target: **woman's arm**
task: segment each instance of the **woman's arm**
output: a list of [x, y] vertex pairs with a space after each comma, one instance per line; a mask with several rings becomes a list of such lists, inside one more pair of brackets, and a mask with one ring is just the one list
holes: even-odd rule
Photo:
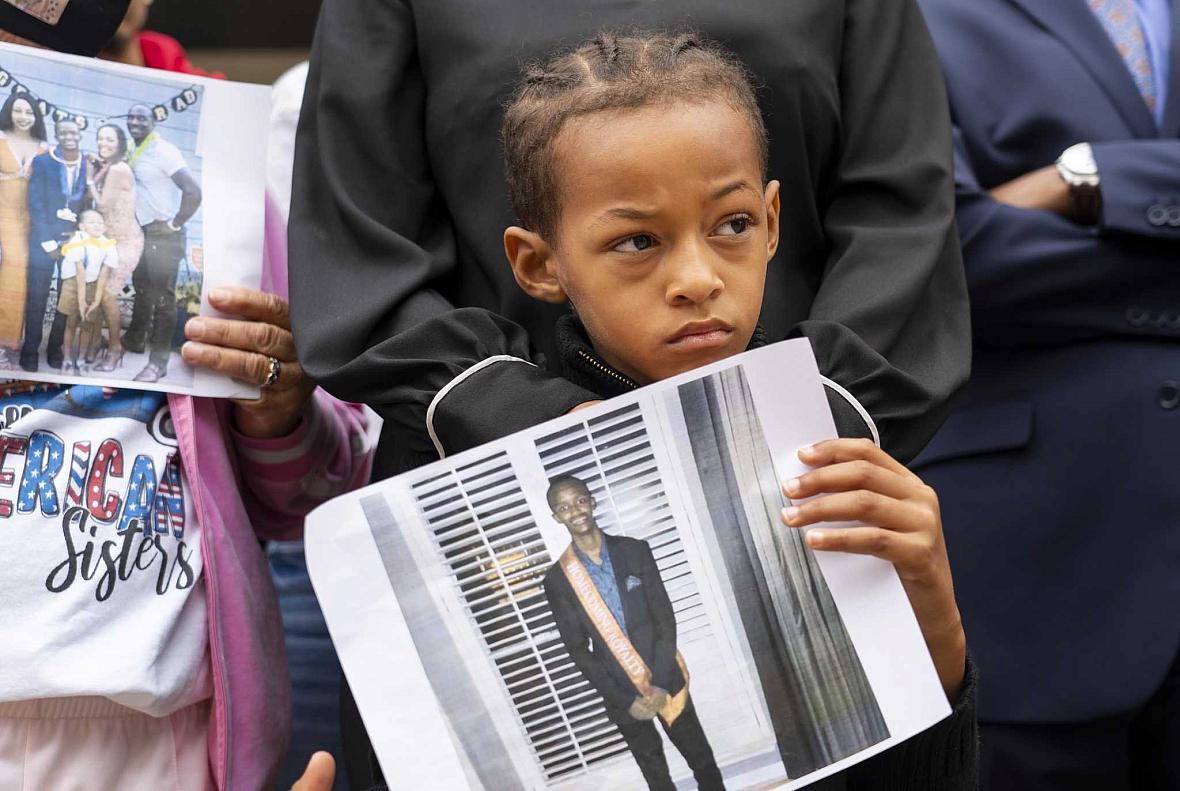
[[[841, 146], [824, 194], [819, 195], [830, 253], [808, 319], [792, 331], [811, 340], [821, 372], [857, 399], [876, 424], [882, 446], [902, 462], [914, 457], [945, 418], [951, 397], [967, 379], [970, 359], [970, 325], [962, 259], [955, 227], [950, 118], [939, 62], [924, 21], [913, 0], [850, 0], [844, 3], [844, 39], [840, 55]], [[848, 398], [828, 397], [841, 430], [860, 421]]]
[[486, 426], [504, 434], [558, 415], [595, 396], [527, 362], [534, 359], [527, 335], [518, 325], [484, 310], [456, 308], [443, 293], [456, 268], [455, 229], [432, 176], [425, 135], [426, 87], [420, 63], [412, 4], [403, 0], [327, 0], [320, 15], [299, 126], [291, 216], [292, 318], [301, 358], [313, 378], [339, 397], [368, 404], [388, 419], [401, 452], [412, 453], [454, 452], [492, 438]]

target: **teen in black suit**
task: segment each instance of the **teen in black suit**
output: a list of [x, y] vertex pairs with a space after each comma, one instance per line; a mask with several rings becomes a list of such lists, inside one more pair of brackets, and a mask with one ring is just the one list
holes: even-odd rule
[[[675, 789], [655, 724], [659, 707], [686, 688], [687, 680], [677, 660], [675, 614], [649, 545], [639, 539], [603, 534], [594, 517], [595, 501], [584, 482], [569, 475], [552, 480], [547, 496], [554, 517], [570, 531], [573, 550], [589, 573], [630, 643], [651, 672], [652, 695], [644, 697], [616, 659], [578, 599], [559, 561], [547, 571], [543, 586], [563, 642], [575, 664], [605, 701], [607, 716], [617, 725], [651, 789]], [[671, 725], [661, 720], [669, 737], [691, 767], [700, 789], [723, 789], [722, 778], [701, 725], [690, 700]]]

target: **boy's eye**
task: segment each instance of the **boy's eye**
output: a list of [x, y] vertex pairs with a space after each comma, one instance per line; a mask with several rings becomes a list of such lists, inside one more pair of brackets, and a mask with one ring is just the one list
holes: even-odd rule
[[746, 216], [739, 216], [728, 219], [718, 226], [716, 233], [723, 236], [733, 236], [740, 235], [746, 231], [751, 223], [751, 219]]
[[652, 236], [645, 234], [637, 234], [621, 241], [612, 248], [613, 251], [627, 253], [642, 252], [647, 250], [654, 246], [655, 241]]

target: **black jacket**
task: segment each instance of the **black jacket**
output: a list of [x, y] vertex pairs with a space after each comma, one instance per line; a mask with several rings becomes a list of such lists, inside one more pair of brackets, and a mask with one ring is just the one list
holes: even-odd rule
[[531, 300], [516, 286], [502, 250], [502, 229], [516, 222], [507, 197], [498, 137], [503, 103], [518, 79], [520, 63], [577, 43], [603, 28], [695, 28], [735, 50], [763, 85], [760, 96], [770, 134], [770, 175], [781, 180], [782, 226], [779, 252], [770, 265], [761, 321], [772, 341], [802, 335], [812, 340], [821, 373], [841, 387], [829, 392], [841, 434], [868, 437], [876, 428], [885, 448], [902, 461], [914, 455], [942, 421], [946, 402], [969, 373], [969, 324], [961, 256], [954, 227], [949, 116], [937, 58], [914, 0], [793, 0], [640, 2], [636, 0], [504, 0], [325, 0], [315, 41], [297, 145], [290, 240], [292, 322], [303, 368], [340, 398], [372, 405], [386, 419], [386, 434], [375, 475], [404, 470], [410, 456], [467, 448], [557, 416], [591, 395], [547, 368], [508, 362], [472, 367], [500, 355], [540, 362], [537, 350], [553, 358], [556, 309]]
[[[808, 787], [817, 791], [970, 791], [978, 786], [979, 747], [976, 714], [976, 671], [969, 656], [963, 690], [950, 716], [917, 736]], [[580, 670], [607, 699], [609, 716], [616, 721], [623, 699], [617, 675], [603, 682], [610, 672], [609, 665], [603, 673], [588, 656], [588, 642], [597, 634], [575, 600], [558, 603], [573, 596], [560, 568], [554, 567], [547, 572], [544, 586], [563, 640]], [[556, 338], [562, 375], [597, 398], [609, 398], [634, 389], [635, 384], [598, 358], [579, 322], [570, 314], [557, 322]], [[352, 789], [384, 789], [382, 775], [346, 685], [342, 693], [342, 717], [344, 721], [344, 747]], [[667, 642], [663, 640], [664, 654], [654, 648], [661, 641], [653, 639], [652, 647], [640, 650], [658, 682], [669, 675], [666, 656]], [[496, 432], [493, 415], [481, 413], [470, 416], [486, 432]], [[766, 345], [766, 333], [758, 327], [751, 341], [750, 348]], [[630, 629], [634, 603], [628, 608], [624, 599], [624, 616]], [[612, 559], [617, 579], [621, 572], [611, 543]], [[650, 597], [657, 587], [667, 600], [663, 586], [645, 586]], [[629, 569], [635, 568], [634, 552], [625, 561]], [[647, 645], [648, 638], [635, 636], [632, 641]], [[621, 693], [612, 703], [613, 688]], [[424, 463], [429, 460], [425, 453], [417, 462]], [[628, 539], [607, 537], [614, 541], [632, 541]], [[668, 691], [679, 691], [674, 684]]]
[[[674, 695], [684, 687], [685, 680], [676, 660], [676, 626], [674, 610], [658, 570], [651, 548], [646, 542], [627, 537], [604, 534], [605, 545], [610, 557], [622, 604], [628, 639], [652, 672], [652, 684]], [[616, 724], [627, 724], [635, 721], [627, 711], [639, 693], [628, 675], [614, 658], [576, 596], [559, 562], [551, 566], [544, 578], [544, 590], [564, 645], [577, 667], [604, 699], [608, 716]], [[631, 577], [638, 583], [628, 583]]]

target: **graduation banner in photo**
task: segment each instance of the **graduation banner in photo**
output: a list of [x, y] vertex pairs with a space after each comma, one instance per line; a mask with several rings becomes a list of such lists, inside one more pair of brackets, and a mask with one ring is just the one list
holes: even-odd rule
[[308, 516], [305, 537], [309, 572], [343, 668], [382, 767], [401, 786], [487, 790], [644, 788], [648, 777], [663, 787], [800, 788], [896, 745], [946, 717], [951, 712], [900, 580], [890, 564], [869, 556], [812, 552], [798, 531], [781, 526], [782, 480], [805, 473], [797, 449], [836, 434], [809, 341], [800, 339], [767, 346], [637, 390], [337, 498]]
[[170, 73], [0, 43], [0, 377], [64, 383], [79, 383], [217, 397], [257, 397], [259, 386], [188, 366], [180, 356], [186, 322], [197, 315], [215, 315], [206, 296], [217, 285], [260, 286], [262, 265], [266, 152], [270, 88]]

